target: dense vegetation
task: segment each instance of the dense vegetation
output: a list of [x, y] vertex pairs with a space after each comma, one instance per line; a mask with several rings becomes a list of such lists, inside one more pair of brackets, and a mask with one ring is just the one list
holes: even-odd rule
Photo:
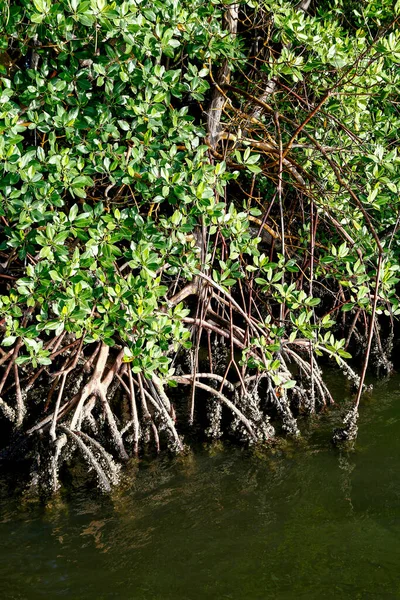
[[[62, 0], [0, 1], [0, 221], [0, 320], [0, 398], [3, 457], [29, 456], [35, 481], [57, 489], [60, 466], [81, 452], [106, 490], [117, 480], [118, 462], [164, 444], [179, 452], [195, 423], [213, 440], [225, 434], [253, 443], [267, 443], [275, 434], [269, 417], [289, 435], [299, 435], [296, 416], [332, 403], [317, 357], [332, 357], [359, 389], [341, 436], [352, 436], [369, 357], [381, 372], [389, 372], [394, 319], [400, 312], [398, 296], [399, 245], [398, 241], [400, 172], [398, 155], [400, 59], [399, 3], [375, 0], [294, 3], [282, 0], [249, 0], [233, 4], [200, 0]], [[361, 379], [349, 365], [350, 351], [361, 359]], [[185, 384], [186, 396], [173, 392]]]

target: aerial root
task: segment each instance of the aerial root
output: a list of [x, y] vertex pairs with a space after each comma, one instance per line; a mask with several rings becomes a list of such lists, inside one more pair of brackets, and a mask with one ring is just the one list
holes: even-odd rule
[[283, 430], [290, 435], [296, 437], [300, 435], [296, 420], [293, 415], [287, 398], [286, 391], [282, 389], [279, 396], [277, 394], [270, 380], [269, 379], [268, 386], [268, 393], [272, 403], [275, 407], [278, 412], [279, 416], [281, 417]]
[[[199, 398], [195, 391], [205, 392], [209, 425], [204, 432], [215, 440], [221, 437], [225, 423], [223, 416], [227, 410], [233, 417], [228, 421], [231, 432], [250, 444], [267, 444], [276, 434], [268, 416], [272, 406], [287, 434], [298, 437], [299, 429], [292, 409], [315, 411], [318, 406], [326, 406], [333, 401], [309, 345], [301, 341], [283, 345], [279, 355], [279, 368], [271, 373], [264, 350], [266, 333], [254, 317], [246, 313], [224, 289], [206, 276], [201, 276], [214, 300], [218, 296], [216, 312], [206, 307], [194, 318], [184, 317], [185, 322], [194, 330], [205, 331], [212, 356], [209, 360], [210, 372], [205, 371], [197, 355], [190, 365], [191, 374], [179, 373], [164, 378], [154, 372], [147, 377], [140, 373], [134, 373], [130, 364], [123, 362], [124, 350], [111, 356], [109, 347], [100, 342], [88, 358], [82, 351], [83, 340], [66, 343], [66, 354], [62, 355], [61, 338], [55, 338], [49, 346], [53, 352], [61, 354], [59, 371], [47, 374], [53, 382], [39, 420], [20, 436], [26, 439], [39, 439], [38, 472], [47, 470], [42, 482], [52, 491], [58, 490], [60, 465], [77, 449], [96, 474], [102, 490], [108, 490], [118, 481], [119, 465], [114, 461], [126, 462], [151, 443], [158, 454], [165, 438], [170, 449], [177, 453], [185, 450], [173, 404], [167, 390], [169, 378], [179, 385], [193, 386], [192, 403], [187, 410], [195, 413]], [[13, 389], [14, 406], [0, 398], [0, 410], [16, 430], [25, 421], [26, 390], [36, 375], [18, 370], [16, 346], [12, 352], [4, 352], [0, 359], [5, 363], [0, 384], [3, 388], [9, 374]], [[259, 371], [249, 371], [237, 362], [237, 351], [244, 351], [261, 366]], [[345, 423], [345, 432], [336, 432], [336, 437], [350, 439], [356, 429], [356, 416], [349, 415]], [[212, 347], [211, 335], [217, 340], [223, 340], [225, 352]], [[296, 386], [288, 391], [285, 384], [293, 377], [297, 378]], [[239, 314], [244, 325], [234, 325], [233, 310]], [[343, 361], [342, 369], [349, 369], [351, 378], [357, 377]], [[248, 344], [250, 337], [261, 342]], [[191, 416], [187, 413], [187, 422], [192, 425]], [[298, 373], [292, 376], [292, 364]]]
[[339, 445], [344, 443], [353, 441], [357, 438], [358, 428], [357, 422], [359, 414], [357, 406], [352, 406], [343, 419], [343, 427], [337, 428], [334, 431], [332, 440], [335, 445]]
[[90, 466], [94, 469], [98, 478], [100, 486], [105, 492], [111, 491], [111, 484], [103, 469], [98, 461], [89, 447], [78, 434], [70, 429], [64, 425], [60, 425], [60, 429], [75, 442], [76, 446], [81, 450], [82, 454], [87, 461]]

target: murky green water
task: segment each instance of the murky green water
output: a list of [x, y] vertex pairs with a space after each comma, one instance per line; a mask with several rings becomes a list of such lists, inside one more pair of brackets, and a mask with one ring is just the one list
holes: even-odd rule
[[[320, 417], [306, 435], [307, 443], [292, 446], [261, 458], [232, 448], [217, 452], [201, 451], [184, 461], [159, 460], [141, 470], [128, 489], [113, 498], [90, 496], [82, 490], [75, 491], [69, 500], [46, 508], [0, 495], [0, 599], [11, 600], [67, 598], [73, 600], [130, 599], [134, 600], [279, 599], [400, 599], [400, 380], [398, 376], [389, 383], [377, 385], [373, 397], [364, 401], [358, 442], [354, 453], [341, 453], [330, 446], [331, 429], [339, 416], [338, 410]], [[341, 381], [335, 385], [345, 393]]]

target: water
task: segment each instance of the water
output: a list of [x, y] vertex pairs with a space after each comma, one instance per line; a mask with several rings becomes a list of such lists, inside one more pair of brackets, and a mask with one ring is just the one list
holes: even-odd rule
[[[363, 401], [359, 438], [354, 452], [339, 452], [330, 446], [331, 427], [340, 420], [338, 409], [319, 417], [313, 425], [303, 424], [305, 441], [259, 456], [234, 448], [219, 450], [202, 449], [184, 460], [161, 459], [151, 463], [132, 476], [132, 483], [112, 497], [101, 497], [82, 488], [70, 490], [69, 497], [45, 507], [35, 502], [10, 497], [0, 490], [0, 570], [1, 598], [5, 600], [67, 599], [76, 600], [210, 600], [375, 599], [400, 599], [400, 394], [400, 376], [388, 382], [378, 384], [373, 395]], [[342, 382], [336, 382], [336, 398], [344, 389]]]

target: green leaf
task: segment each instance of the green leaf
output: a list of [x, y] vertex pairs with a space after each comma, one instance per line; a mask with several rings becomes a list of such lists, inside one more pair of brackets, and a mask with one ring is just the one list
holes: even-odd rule
[[22, 365], [30, 361], [31, 359], [31, 357], [26, 355], [24, 355], [16, 358], [15, 363], [18, 365]]
[[343, 358], [351, 359], [352, 357], [352, 355], [344, 350], [343, 349], [339, 349], [338, 352], [339, 355]]
[[43, 357], [38, 357], [37, 361], [38, 361], [39, 364], [44, 365], [50, 365], [52, 364], [52, 360], [48, 357], [41, 356]]
[[297, 382], [295, 381], [297, 380], [288, 380], [282, 384], [282, 387], [286, 389], [291, 389], [295, 387]]
[[248, 170], [255, 174], [258, 174], [262, 172], [262, 170], [258, 165], [250, 164], [246, 164], [246, 166], [247, 170]]
[[307, 299], [306, 303], [308, 306], [312, 306], [312, 307], [316, 306], [320, 304], [321, 300], [320, 298], [311, 298]]
[[71, 222], [74, 221], [78, 214], [79, 210], [78, 205], [76, 204], [74, 204], [71, 208], [69, 212], [69, 219]]
[[347, 303], [342, 306], [342, 312], [347, 312], [353, 309], [355, 305], [355, 303]]

